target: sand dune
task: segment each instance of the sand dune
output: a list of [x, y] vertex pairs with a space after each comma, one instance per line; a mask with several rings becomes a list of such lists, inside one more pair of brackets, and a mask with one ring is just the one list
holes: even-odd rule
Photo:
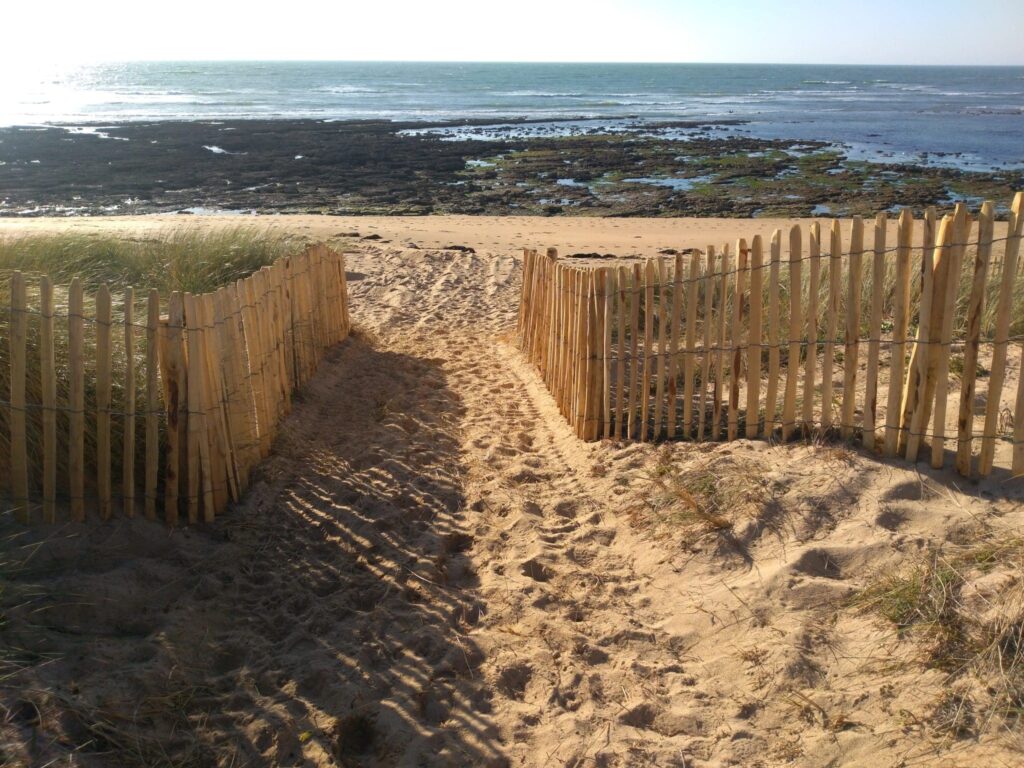
[[[972, 677], [922, 663], [920, 645], [850, 599], [879, 577], [914, 565], [936, 545], [954, 549], [1018, 537], [1024, 514], [1020, 482], [966, 486], [954, 474], [884, 462], [837, 445], [746, 443], [659, 446], [580, 442], [571, 434], [537, 375], [512, 346], [521, 272], [512, 251], [470, 240], [467, 229], [430, 235], [403, 228], [421, 249], [364, 244], [347, 254], [356, 336], [334, 350], [300, 398], [253, 491], [214, 527], [171, 533], [142, 521], [19, 534], [17, 551], [33, 555], [13, 579], [15, 590], [36, 595], [21, 608], [7, 608], [9, 645], [36, 648], [50, 661], [27, 665], [4, 685], [6, 756], [13, 764], [66, 765], [549, 766], [1017, 765], [1022, 745], [1015, 730], [979, 711], [969, 731], [941, 727], [949, 690], [975, 684]], [[965, 572], [961, 595], [993, 609], [1019, 586], [1019, 563], [1008, 560]], [[678, 488], [716, 496], [721, 524], [689, 515]], [[477, 254], [426, 249], [443, 235], [479, 249]], [[543, 246], [555, 235], [537, 230], [531, 234]]]

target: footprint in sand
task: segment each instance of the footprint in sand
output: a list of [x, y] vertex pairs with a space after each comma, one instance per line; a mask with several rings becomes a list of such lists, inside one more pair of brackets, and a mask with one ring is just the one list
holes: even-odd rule
[[554, 570], [548, 566], [540, 562], [535, 557], [524, 562], [521, 566], [521, 570], [522, 574], [538, 582], [549, 582], [556, 574]]

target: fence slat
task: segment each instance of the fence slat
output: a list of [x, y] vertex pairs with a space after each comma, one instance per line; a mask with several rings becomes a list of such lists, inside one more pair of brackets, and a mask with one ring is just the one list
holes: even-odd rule
[[862, 443], [864, 447], [873, 450], [875, 446], [879, 363], [884, 291], [886, 238], [887, 232], [887, 217], [885, 213], [879, 213], [875, 219], [874, 234], [874, 252], [872, 264], [872, 287], [868, 339], [868, 353], [865, 386], [865, 399], [863, 413], [863, 428]]
[[84, 400], [84, 297], [81, 281], [76, 277], [70, 282], [68, 297], [69, 349], [69, 456], [69, 492], [71, 521], [82, 523], [85, 519], [84, 475], [85, 425]]
[[213, 509], [212, 482], [207, 444], [206, 401], [203, 384], [202, 365], [203, 356], [201, 343], [202, 323], [195, 297], [187, 292], [184, 296], [187, 353], [188, 351], [187, 376], [188, 383], [187, 500], [188, 520], [190, 524], [198, 523], [201, 500], [206, 509]]
[[995, 314], [994, 344], [986, 407], [985, 418], [978, 469], [979, 476], [984, 477], [990, 475], [993, 465], [1002, 391], [1004, 383], [1012, 306], [1014, 282], [1017, 276], [1019, 252], [1024, 224], [1024, 192], [1018, 192], [1014, 198], [1008, 223], [1008, 238], [1006, 244]]
[[168, 304], [168, 321], [162, 328], [160, 355], [161, 371], [164, 389], [164, 399], [167, 422], [167, 450], [164, 477], [165, 494], [164, 513], [167, 524], [172, 527], [177, 525], [179, 518], [179, 500], [181, 488], [187, 488], [188, 477], [187, 468], [187, 397], [187, 370], [185, 366], [185, 329], [184, 298], [180, 292], [171, 292]]
[[764, 435], [769, 438], [773, 433], [777, 424], [777, 408], [780, 365], [779, 332], [780, 297], [781, 243], [781, 230], [777, 229], [773, 232], [770, 244], [770, 262], [768, 300], [768, 378], [765, 403], [765, 418]]
[[27, 428], [26, 397], [28, 324], [27, 319], [27, 293], [25, 280], [21, 272], [13, 272], [10, 283], [10, 403], [10, 461], [12, 500], [16, 518], [25, 525], [30, 519], [29, 476], [27, 449]]
[[758, 437], [760, 427], [759, 411], [762, 359], [762, 341], [763, 337], [762, 322], [763, 278], [763, 244], [761, 236], [757, 235], [752, 240], [750, 252], [750, 302], [747, 343], [747, 369], [746, 378], [747, 386], [745, 435], [749, 440]]
[[712, 411], [711, 440], [717, 440], [721, 437], [722, 425], [723, 398], [726, 374], [728, 364], [727, 357], [727, 349], [729, 344], [728, 333], [728, 302], [730, 259], [730, 249], [727, 243], [722, 247], [718, 313], [716, 319], [718, 344], [717, 342]]
[[589, 270], [590, 297], [589, 304], [590, 317], [588, 326], [587, 365], [587, 394], [584, 412], [586, 420], [584, 432], [584, 440], [596, 440], [600, 434], [600, 423], [603, 403], [602, 386], [604, 381], [602, 360], [604, 343], [604, 270]]
[[587, 369], [591, 336], [591, 310], [593, 287], [593, 271], [578, 270], [578, 329], [576, 353], [574, 360], [576, 376], [576, 397], [573, 412], [575, 416], [577, 436], [584, 438], [587, 426], [588, 382]]
[[[259, 444], [258, 449], [259, 459], [269, 454], [271, 438], [265, 379], [263, 375], [264, 348], [260, 325], [257, 319], [259, 308], [256, 304], [255, 281], [251, 276], [238, 282], [242, 307], [242, 317], [249, 369], [248, 374], [252, 383]], [[294, 371], [291, 375], [294, 387]]]
[[832, 220], [830, 228], [829, 282], [829, 295], [827, 308], [826, 335], [822, 375], [822, 412], [821, 421], [822, 429], [826, 431], [832, 427], [834, 419], [835, 348], [838, 334], [838, 321], [841, 303], [842, 245], [842, 235], [839, 220]]
[[958, 431], [956, 466], [959, 473], [966, 478], [972, 475], [972, 460], [974, 403], [986, 282], [991, 255], [994, 226], [994, 207], [991, 201], [986, 201], [981, 208], [978, 224], [978, 238], [967, 311], [966, 334], [960, 403], [957, 423]]
[[796, 426], [796, 403], [800, 371], [800, 337], [803, 324], [801, 301], [802, 291], [802, 239], [800, 226], [793, 226], [790, 231], [789, 256], [789, 339], [787, 361], [787, 375], [784, 399], [782, 434], [783, 441], [787, 441], [791, 438]]
[[814, 221], [809, 228], [808, 251], [809, 271], [808, 302], [806, 316], [806, 351], [804, 377], [802, 422], [804, 430], [809, 434], [813, 431], [815, 420], [815, 385], [818, 348], [818, 325], [820, 290], [821, 240], [820, 224]]
[[907, 208], [900, 213], [898, 228], [894, 296], [893, 341], [891, 350], [884, 449], [884, 455], [889, 458], [896, 456], [900, 435], [902, 397], [910, 314], [910, 286], [911, 254], [914, 223], [913, 216]]
[[923, 283], [918, 336], [915, 353], [912, 357], [912, 370], [908, 376], [908, 391], [904, 413], [911, 412], [907, 437], [906, 458], [913, 463], [917, 461], [921, 441], [928, 423], [930, 414], [930, 396], [934, 394], [934, 370], [938, 360], [933, 352], [940, 335], [941, 318], [937, 318], [932, 304], [941, 306], [941, 298], [944, 294], [945, 282], [939, 279], [951, 240], [952, 232], [952, 220], [948, 216], [943, 218], [934, 250], [926, 248], [924, 252], [923, 269]]
[[687, 288], [686, 311], [686, 336], [685, 340], [686, 350], [684, 358], [684, 374], [683, 415], [684, 433], [687, 439], [691, 439], [694, 433], [693, 414], [694, 381], [696, 362], [696, 342], [698, 299], [701, 254], [695, 250], [690, 252], [689, 282]]
[[717, 283], [715, 276], [716, 263], [714, 246], [709, 245], [706, 250], [707, 268], [702, 280], [703, 291], [705, 296], [703, 319], [703, 351], [701, 372], [698, 415], [698, 441], [703, 442], [705, 435], [707, 408], [707, 396], [713, 351], [712, 344], [714, 323], [713, 318], [714, 299]]
[[599, 391], [603, 393], [603, 434], [606, 439], [610, 438], [612, 433], [612, 389], [611, 382], [612, 344], [613, 328], [615, 324], [614, 305], [616, 294], [616, 271], [612, 268], [601, 270], [602, 289], [603, 319], [602, 372], [602, 381], [603, 385]]
[[[1014, 421], [1014, 427], [1012, 435], [1013, 442], [1011, 466], [1011, 476], [1018, 478], [1024, 476], [1024, 375], [1020, 375], [1018, 382], [1018, 388], [1015, 402]], [[1022, 343], [1020, 351], [1021, 359], [1024, 360], [1024, 343]]]
[[98, 512], [102, 520], [108, 520], [111, 515], [111, 408], [112, 321], [111, 298], [109, 287], [104, 284], [99, 287], [96, 296], [96, 422]]
[[136, 398], [135, 353], [134, 293], [132, 286], [124, 289], [123, 300], [125, 360], [124, 408], [122, 458], [122, 484], [123, 512], [129, 518], [134, 516], [135, 479], [135, 456]]
[[640, 394], [642, 399], [640, 431], [640, 442], [646, 441], [649, 429], [651, 376], [655, 366], [655, 355], [653, 339], [656, 269], [654, 260], [648, 260], [645, 267], [644, 278], [644, 316], [645, 320], [644, 337], [644, 354], [643, 381]]
[[[932, 346], [934, 362], [935, 379], [931, 386], [935, 387], [932, 433], [932, 467], [941, 470], [945, 454], [946, 418], [946, 403], [949, 387], [949, 356], [951, 349], [953, 318], [961, 273], [961, 265], [971, 224], [965, 205], [957, 204], [952, 223], [952, 243], [944, 253], [942, 263], [937, 265], [936, 291], [932, 301], [941, 301], [939, 314], [933, 326], [933, 332], [937, 327], [939, 344]], [[930, 402], [934, 395], [929, 395]]]
[[668, 306], [667, 287], [669, 282], [666, 259], [659, 257], [657, 262], [657, 348], [655, 395], [651, 437], [656, 440], [662, 435], [662, 418], [664, 407], [668, 345]]
[[224, 384], [224, 371], [217, 330], [215, 301], [217, 294], [207, 293], [198, 298], [203, 319], [203, 339], [205, 387], [209, 395], [207, 418], [211, 451], [211, 462], [214, 486], [215, 514], [220, 514], [226, 506], [229, 495], [234, 501], [239, 498], [236, 476], [232, 463], [229, 436], [227, 394]]
[[931, 441], [931, 467], [938, 469], [944, 465], [947, 402], [953, 321], [960, 282], [962, 261], [971, 223], [965, 205], [957, 204], [953, 221], [953, 243], [948, 252], [948, 264], [944, 266], [946, 283], [944, 294], [940, 294], [943, 302], [941, 315], [940, 336], [941, 345], [938, 351], [935, 384], [935, 399], [933, 433]]
[[49, 276], [42, 276], [40, 283], [41, 323], [40, 330], [40, 360], [42, 405], [43, 449], [43, 522], [50, 524], [56, 521], [57, 465], [58, 446], [57, 441], [57, 383], [55, 369], [54, 323], [53, 287]]
[[628, 438], [628, 433], [624, 429], [624, 419], [626, 399], [625, 385], [626, 377], [626, 355], [627, 345], [626, 330], [627, 300], [629, 288], [629, 272], [625, 266], [620, 266], [618, 270], [617, 289], [617, 330], [618, 334], [617, 343], [617, 353], [616, 384], [617, 392], [615, 418], [615, 436]]
[[740, 238], [737, 242], [737, 262], [733, 305], [731, 338], [733, 348], [731, 358], [730, 385], [728, 411], [728, 421], [727, 434], [730, 441], [738, 437], [738, 423], [739, 395], [743, 356], [745, 351], [741, 344], [743, 338], [742, 327], [743, 316], [742, 309], [745, 289], [748, 254], [746, 241]]
[[842, 438], [847, 439], [852, 437], [855, 426], [856, 393], [859, 353], [863, 241], [863, 220], [859, 217], [854, 217], [852, 224], [850, 252], [848, 256], [848, 296], [847, 300], [843, 368], [844, 376], [840, 431]]
[[683, 270], [683, 255], [680, 253], [676, 255], [673, 273], [672, 308], [670, 325], [671, 341], [669, 360], [667, 390], [667, 437], [672, 438], [676, 437], [677, 415], [678, 359], [679, 353], [681, 328], [680, 324], [684, 283]]
[[147, 299], [146, 354], [145, 473], [144, 483], [145, 491], [145, 514], [148, 519], [156, 520], [156, 505], [159, 474], [159, 389], [158, 373], [159, 345], [158, 336], [160, 317], [159, 293], [155, 290], [150, 290]]

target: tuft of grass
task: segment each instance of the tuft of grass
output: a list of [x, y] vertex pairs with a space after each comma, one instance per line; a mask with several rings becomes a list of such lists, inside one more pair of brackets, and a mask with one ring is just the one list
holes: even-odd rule
[[912, 643], [925, 667], [946, 672], [945, 688], [927, 721], [937, 732], [952, 738], [964, 738], [982, 731], [989, 722], [998, 721], [1009, 727], [1018, 724], [1024, 716], [1024, 587], [1017, 582], [986, 602], [984, 611], [964, 604], [963, 589], [975, 579], [998, 570], [1014, 575], [1024, 567], [1024, 539], [991, 536], [946, 556], [936, 549], [898, 573], [881, 576], [852, 598], [853, 607], [872, 612], [893, 625], [902, 640]]
[[688, 462], [673, 458], [671, 446], [666, 446], [659, 455], [658, 462], [646, 476], [645, 507], [634, 511], [634, 524], [669, 534], [678, 534], [691, 543], [709, 535], [725, 535], [730, 533], [740, 518], [768, 500], [766, 490], [757, 473], [744, 463], [729, 457], [704, 457]]
[[284, 255], [297, 251], [303, 242], [295, 237], [253, 227], [207, 230], [180, 228], [161, 235], [142, 237], [120, 237], [108, 234], [63, 233], [17, 237], [0, 237], [0, 271], [20, 271], [49, 275], [55, 284], [64, 284], [77, 277], [90, 286], [108, 283], [114, 291], [129, 286], [145, 289], [155, 288], [164, 295], [171, 291], [207, 292], [246, 276]]
[[965, 581], [957, 565], [943, 558], [938, 552], [934, 552], [901, 573], [884, 576], [855, 597], [853, 602], [862, 609], [876, 612], [895, 626], [899, 634], [904, 635], [914, 631], [925, 645], [929, 666], [950, 671], [960, 665], [966, 639], [966, 628], [957, 609], [959, 591]]

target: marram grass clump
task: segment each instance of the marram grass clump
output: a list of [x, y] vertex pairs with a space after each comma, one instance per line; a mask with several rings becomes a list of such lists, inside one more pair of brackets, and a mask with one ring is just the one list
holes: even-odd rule
[[0, 237], [0, 272], [20, 270], [30, 277], [46, 273], [55, 284], [66, 284], [78, 276], [86, 286], [110, 285], [112, 290], [134, 285], [137, 291], [156, 288], [163, 295], [176, 290], [197, 293], [207, 292], [250, 274], [280, 257], [297, 251], [304, 242], [293, 236], [251, 227], [204, 230], [185, 228], [147, 236], [125, 237], [70, 232], [19, 237]]

